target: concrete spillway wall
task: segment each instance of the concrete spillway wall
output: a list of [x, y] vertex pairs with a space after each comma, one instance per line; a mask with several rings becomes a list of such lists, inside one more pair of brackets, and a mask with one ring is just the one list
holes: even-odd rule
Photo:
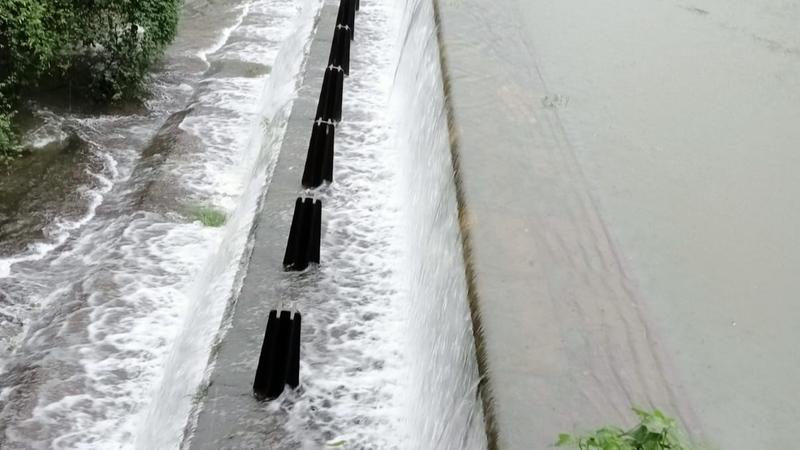
[[[241, 293], [232, 308], [230, 324], [219, 347], [189, 445], [193, 448], [315, 448], [340, 444], [348, 448], [485, 449], [486, 440], [458, 222], [457, 209], [432, 3], [412, 0], [405, 4], [384, 1], [364, 4], [356, 26], [350, 77], [345, 80], [343, 122], [336, 126], [336, 154], [331, 183], [306, 191], [301, 185], [316, 106], [331, 46], [338, 1], [323, 6], [307, 58], [305, 75], [291, 114], [275, 169], [256, 221]], [[303, 315], [303, 337], [299, 386], [268, 402], [259, 402], [250, 392], [268, 312], [272, 309], [298, 309]], [[292, 208], [299, 193], [320, 196], [323, 206], [321, 261], [300, 272], [286, 273], [280, 262], [292, 220]], [[275, 393], [268, 388], [262, 399]]]

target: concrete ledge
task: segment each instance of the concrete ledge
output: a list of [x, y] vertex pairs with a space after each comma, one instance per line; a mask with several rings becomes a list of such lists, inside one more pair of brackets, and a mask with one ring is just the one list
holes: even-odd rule
[[224, 338], [217, 355], [206, 398], [198, 418], [196, 430], [190, 444], [191, 449], [204, 450], [270, 448], [270, 442], [281, 440], [277, 435], [284, 432], [274, 411], [268, 411], [269, 405], [256, 400], [252, 393], [252, 387], [268, 316], [271, 309], [280, 309], [277, 299], [285, 298], [286, 274], [283, 270], [282, 261], [291, 223], [296, 198], [302, 193], [301, 179], [321, 86], [335, 27], [337, 7], [327, 3], [322, 9], [304, 71], [305, 75], [298, 97], [294, 103], [277, 163], [260, 211], [254, 221], [253, 247], [241, 293], [234, 307], [231, 326]]

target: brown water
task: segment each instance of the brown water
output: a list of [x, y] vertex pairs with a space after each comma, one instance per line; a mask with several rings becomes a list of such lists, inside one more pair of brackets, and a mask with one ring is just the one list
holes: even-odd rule
[[800, 416], [798, 387], [800, 378], [799, 328], [800, 254], [800, 211], [798, 207], [800, 145], [800, 3], [783, 0], [722, 1], [624, 0], [516, 0], [518, 25], [537, 64], [548, 95], [538, 100], [556, 110], [627, 271], [637, 283], [650, 320], [663, 344], [660, 350], [674, 363], [676, 381], [683, 386], [696, 413], [705, 438], [715, 447], [728, 450], [785, 449], [797, 447], [795, 433]]

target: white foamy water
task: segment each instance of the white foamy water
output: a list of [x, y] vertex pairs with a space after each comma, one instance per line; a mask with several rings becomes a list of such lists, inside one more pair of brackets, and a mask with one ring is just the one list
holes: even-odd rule
[[[79, 132], [105, 164], [99, 188], [85, 191], [89, 212], [77, 221], [56, 223], [62, 234], [0, 264], [3, 290], [18, 307], [14, 312], [24, 326], [19, 333], [7, 339], [0, 369], [0, 420], [6, 435], [0, 438], [2, 448], [177, 448], [221, 318], [236, 287], [235, 277], [246, 242], [252, 217], [274, 161], [274, 151], [280, 141], [302, 59], [319, 2], [256, 0], [207, 11], [224, 40], [179, 36], [168, 57], [175, 63], [156, 76], [153, 98], [145, 115], [68, 118], [79, 123]], [[190, 219], [193, 205], [218, 209], [229, 217], [224, 227], [212, 229]], [[177, 128], [165, 128], [152, 144], [153, 130], [183, 104], [190, 109]], [[207, 72], [185, 72], [187, 54], [211, 67]], [[187, 14], [181, 26], [190, 35], [193, 19], [203, 23], [203, 14]], [[251, 63], [252, 71], [240, 70], [240, 63]]]
[[[262, 127], [254, 127], [246, 141], [248, 156], [241, 164], [245, 177], [243, 181], [243, 193], [227, 226], [220, 246], [208, 261], [188, 291], [198, 301], [184, 310], [181, 315], [183, 325], [167, 359], [163, 377], [152, 394], [154, 399], [139, 417], [136, 449], [169, 448], [177, 446], [185, 437], [182, 423], [172, 420], [175, 416], [186, 417], [190, 415], [191, 408], [197, 406], [192, 398], [204, 377], [211, 347], [216, 340], [223, 314], [228, 304], [218, 299], [229, 299], [237, 293], [240, 283], [238, 279], [240, 262], [248, 240], [254, 214], [273, 170], [293, 101], [296, 94], [297, 76], [301, 69], [315, 17], [321, 5], [317, 0], [304, 1], [301, 9], [292, 19], [291, 35], [284, 37], [280, 52], [273, 54], [274, 66], [282, 68], [275, 72], [261, 92], [259, 103], [262, 107], [258, 117]], [[189, 423], [187, 429], [190, 433], [194, 423]], [[265, 13], [275, 13], [265, 9]], [[242, 30], [249, 33], [253, 30]]]
[[409, 300], [406, 312], [410, 320], [410, 346], [417, 356], [409, 366], [412, 389], [409, 396], [408, 422], [413, 434], [412, 446], [402, 448], [469, 450], [487, 448], [487, 440], [482, 403], [478, 390], [479, 380], [472, 319], [467, 298], [467, 288], [457, 200], [438, 47], [432, 2], [421, 0], [406, 0], [403, 10], [400, 40], [402, 44], [393, 85], [391, 104], [392, 117], [397, 129], [395, 140], [400, 156], [400, 186], [406, 211], [403, 215], [408, 251], [403, 266], [407, 267], [405, 285], [409, 286]]
[[[293, 448], [312, 449], [336, 447], [361, 449], [479, 449], [487, 446], [478, 386], [479, 381], [470, 314], [439, 63], [431, 3], [384, 1], [365, 3], [357, 16], [350, 75], [344, 82], [343, 121], [337, 125], [333, 183], [305, 193], [323, 201], [321, 264], [303, 273], [279, 272], [263, 303], [263, 317], [269, 308], [301, 311], [303, 317], [299, 389], [285, 391], [276, 401], [260, 403], [250, 397], [250, 386], [241, 369], [253, 365], [251, 352], [236, 344], [243, 333], [232, 333], [224, 344], [199, 428], [205, 426], [192, 448]], [[237, 316], [233, 322], [249, 330], [257, 305], [246, 305], [247, 320]], [[256, 248], [255, 269], [272, 270]]]

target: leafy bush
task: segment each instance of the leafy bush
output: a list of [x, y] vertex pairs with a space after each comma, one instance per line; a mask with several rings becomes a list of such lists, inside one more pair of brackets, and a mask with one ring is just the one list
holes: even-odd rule
[[178, 17], [178, 0], [90, 0], [79, 2], [72, 0], [44, 0], [50, 2], [53, 13], [49, 19], [53, 30], [60, 36], [64, 37], [67, 43], [59, 52], [59, 67], [61, 74], [71, 78], [72, 83], [77, 82], [78, 87], [85, 87], [92, 98], [102, 101], [116, 101], [137, 95], [148, 69], [175, 35]]
[[43, 2], [31, 0], [3, 0], [0, 4], [0, 92], [8, 98], [11, 90], [21, 85], [29, 84], [32, 80], [37, 78], [48, 69], [55, 47], [55, 36], [47, 28], [45, 24], [47, 12]]
[[48, 34], [44, 26], [45, 9], [41, 2], [26, 0], [1, 0], [0, 5], [0, 163], [7, 164], [18, 152], [19, 143], [11, 122], [14, 116], [13, 105], [20, 87], [28, 85], [47, 70], [53, 54], [53, 46], [52, 35]]
[[13, 153], [16, 141], [10, 122], [22, 88], [33, 88], [45, 79], [52, 83], [68, 83], [78, 91], [97, 101], [112, 102], [139, 96], [148, 70], [174, 36], [177, 28], [179, 0], [0, 0], [0, 158]]
[[666, 416], [660, 411], [647, 412], [639, 409], [634, 409], [640, 420], [639, 424], [630, 430], [626, 431], [614, 426], [604, 427], [592, 433], [577, 437], [567, 434], [561, 434], [556, 445], [576, 448], [580, 450], [692, 450], [681, 440], [675, 420]]

